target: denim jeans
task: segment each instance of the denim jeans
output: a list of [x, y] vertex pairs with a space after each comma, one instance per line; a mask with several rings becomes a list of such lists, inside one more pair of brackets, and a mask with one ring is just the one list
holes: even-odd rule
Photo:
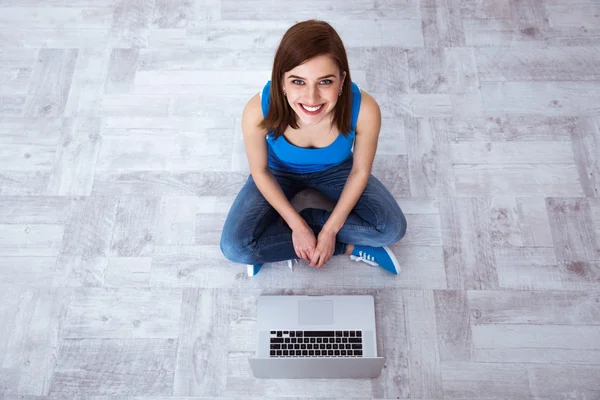
[[[225, 257], [231, 261], [246, 264], [255, 264], [288, 260], [298, 258], [293, 247], [291, 229], [284, 223], [279, 223], [279, 213], [266, 201], [250, 175], [247, 181], [235, 199], [224, 224], [220, 246]], [[391, 194], [378, 179], [371, 175], [364, 191], [336, 237], [336, 241], [334, 255], [345, 254], [348, 244], [354, 244], [378, 247], [395, 243], [405, 235], [407, 225], [405, 217], [399, 206]], [[299, 192], [309, 187], [317, 190], [336, 204], [352, 169], [353, 160], [351, 158], [341, 164], [324, 171], [305, 174], [297, 174], [271, 170], [274, 177], [281, 187], [289, 201]], [[332, 212], [314, 208], [306, 208], [299, 213], [317, 236]]]

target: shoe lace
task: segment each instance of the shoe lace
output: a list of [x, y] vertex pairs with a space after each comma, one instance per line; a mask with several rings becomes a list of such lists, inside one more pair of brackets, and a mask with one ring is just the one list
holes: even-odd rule
[[366, 263], [372, 266], [380, 266], [374, 261], [372, 261], [366, 258], [368, 256], [365, 254], [361, 254], [360, 256], [350, 255], [350, 259], [357, 262], [361, 261]]

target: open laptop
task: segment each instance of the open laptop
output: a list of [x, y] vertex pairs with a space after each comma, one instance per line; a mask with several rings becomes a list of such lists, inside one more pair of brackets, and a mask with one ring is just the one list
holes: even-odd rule
[[257, 345], [256, 356], [248, 359], [255, 378], [375, 378], [379, 376], [385, 363], [385, 358], [377, 356], [374, 298], [369, 295], [352, 295], [348, 296], [259, 296], [257, 310]]

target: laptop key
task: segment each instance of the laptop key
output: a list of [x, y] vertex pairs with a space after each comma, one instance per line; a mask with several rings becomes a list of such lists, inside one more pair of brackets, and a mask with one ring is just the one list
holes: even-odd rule
[[287, 334], [285, 335], [289, 334], [289, 331], [283, 331], [283, 334]]
[[271, 350], [270, 352], [270, 356], [276, 356], [276, 351], [275, 350]]
[[283, 356], [288, 356], [288, 351], [287, 350], [283, 350]]
[[300, 345], [299, 344], [295, 344], [294, 347], [295, 350], [299, 350], [300, 349]]
[[328, 354], [329, 356], [333, 356], [334, 354], [333, 350], [328, 350]]
[[332, 346], [334, 350], [337, 350], [338, 348], [338, 344], [333, 344]]
[[348, 337], [349, 335], [349, 331], [343, 331], [343, 335], [344, 337]]
[[313, 337], [314, 338], [310, 338], [310, 343], [315, 343], [316, 341], [317, 340]]
[[301, 349], [304, 350], [306, 349], [306, 344], [301, 344]]
[[362, 342], [361, 338], [355, 338], [357, 337], [353, 338], [351, 337], [348, 339], [349, 343], [360, 343]]
[[346, 356], [347, 355], [347, 351], [345, 350], [341, 350], [340, 353], [342, 356]]
[[304, 337], [334, 337], [334, 331], [304, 331]]
[[340, 350], [335, 350], [334, 353], [335, 356], [339, 356], [340, 354]]
[[277, 356], [281, 356], [282, 354], [282, 350], [277, 350]]
[[308, 355], [308, 354], [307, 350], [302, 350], [302, 355], [304, 356]]
[[341, 341], [342, 339], [340, 338], [336, 338], [336, 343], [341, 343]]
[[282, 338], [271, 338], [270, 341], [272, 343], [284, 343], [284, 339]]
[[315, 355], [314, 352], [315, 354], [314, 350], [309, 350], [309, 356], [314, 356]]
[[355, 337], [356, 333], [355, 331], [350, 331], [350, 337]]
[[296, 331], [296, 335], [297, 337], [301, 337], [303, 336], [303, 332], [301, 331]]
[[310, 342], [310, 338], [306, 338], [305, 336], [304, 341], [304, 343], [309, 343]]
[[362, 344], [352, 344], [352, 349], [357, 349], [362, 350]]
[[354, 350], [354, 355], [357, 356], [362, 356], [362, 350]]
[[340, 338], [343, 334], [343, 332], [341, 331], [336, 331], [336, 336], [340, 336]]
[[293, 338], [294, 336], [295, 338], [295, 331], [290, 331], [289, 336]]
[[357, 331], [356, 334], [357, 337], [361, 337], [362, 336], [362, 332], [361, 331]]
[[285, 343], [290, 343], [290, 338], [286, 338], [284, 339]]
[[326, 347], [328, 350], [331, 349], [332, 349], [332, 345], [331, 344], [327, 344]]
[[347, 349], [351, 349], [351, 344], [346, 344], [345, 347]]
[[322, 344], [318, 346], [320, 347], [318, 348], [322, 349], [326, 349], [326, 345], [324, 344]]
[[277, 337], [282, 337], [282, 331], [277, 331]]
[[343, 339], [342, 337], [342, 343], [348, 343], [348, 338], [344, 337]]

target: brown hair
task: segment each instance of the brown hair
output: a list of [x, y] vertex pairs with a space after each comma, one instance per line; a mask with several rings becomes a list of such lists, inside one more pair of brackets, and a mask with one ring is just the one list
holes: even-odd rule
[[266, 116], [260, 123], [259, 127], [273, 133], [276, 138], [282, 135], [288, 126], [298, 130], [296, 115], [289, 105], [284, 96], [281, 81], [284, 73], [314, 57], [328, 54], [337, 65], [342, 76], [346, 72], [341, 94], [334, 109], [333, 123], [340, 129], [342, 134], [349, 135], [351, 128], [351, 79], [346, 51], [341, 39], [333, 27], [326, 22], [312, 19], [295, 24], [285, 33], [276, 52], [273, 65], [269, 98], [270, 106]]

